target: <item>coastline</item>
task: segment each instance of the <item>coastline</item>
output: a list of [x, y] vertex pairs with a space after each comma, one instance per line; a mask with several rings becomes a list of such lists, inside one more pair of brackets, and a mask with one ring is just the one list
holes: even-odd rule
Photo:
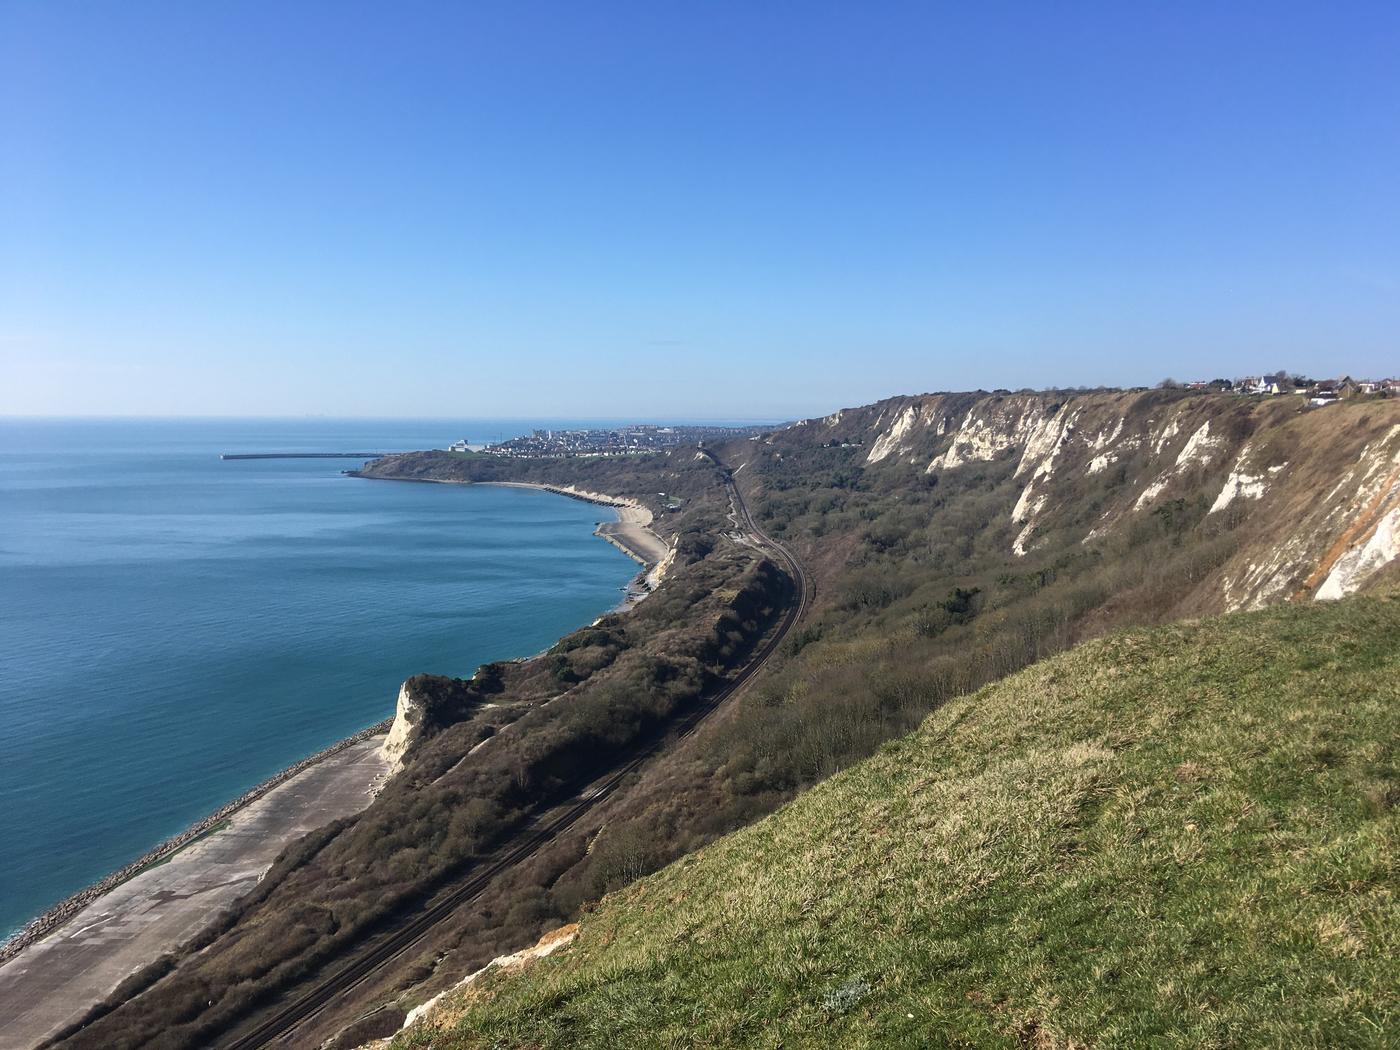
[[465, 482], [465, 484], [486, 484], [507, 487], [532, 488], [611, 508], [618, 513], [618, 521], [599, 523], [594, 533], [640, 564], [645, 574], [643, 593], [635, 598], [632, 603], [654, 590], [659, 583], [674, 551], [674, 542], [669, 543], [651, 528], [654, 518], [650, 510], [637, 500], [577, 489], [571, 486], [557, 486], [540, 483], [516, 482]]
[[59, 930], [89, 904], [173, 855], [210, 830], [278, 787], [326, 759], [362, 741], [387, 733], [393, 719], [389, 718], [368, 727], [288, 766], [174, 836], [165, 840], [128, 864], [60, 901], [0, 942], [0, 966], [6, 964], [26, 948]]
[[[334, 754], [371, 737], [387, 733], [394, 719], [390, 717], [332, 744], [279, 771], [179, 833], [163, 841], [121, 868], [59, 901], [0, 942], [0, 967], [5, 965], [26, 948], [59, 930], [87, 905], [180, 850], [273, 789]], [[646, 568], [654, 570], [664, 559], [655, 557], [655, 544], [669, 552], [670, 546], [650, 529], [651, 513], [637, 501], [563, 487], [523, 482], [460, 482], [435, 479], [371, 479], [367, 480], [410, 480], [441, 484], [482, 484], [543, 490], [619, 510], [619, 522], [598, 525], [594, 532]], [[604, 531], [608, 524], [620, 526], [616, 531]], [[651, 545], [640, 538], [641, 532], [651, 539]]]
[[669, 567], [675, 551], [674, 537], [669, 543], [651, 528], [654, 518], [652, 512], [637, 500], [563, 486], [532, 482], [456, 480], [452, 479], [380, 477], [347, 470], [348, 475], [374, 481], [389, 481], [452, 485], [476, 485], [535, 489], [610, 508], [618, 513], [618, 521], [600, 523], [593, 532], [642, 566], [642, 571], [618, 607], [623, 611], [632, 607], [657, 588]]
[[[377, 758], [393, 721], [391, 717], [357, 732], [281, 770], [126, 865], [53, 905], [0, 943], [0, 991], [14, 991], [27, 1008], [0, 1021], [0, 1044], [17, 1034], [31, 1042], [49, 1038], [103, 1000], [124, 979], [187, 941], [214, 919], [220, 899], [227, 903], [250, 888], [295, 834], [302, 834], [367, 805], [385, 777], [382, 770], [365, 791], [355, 779], [363, 805], [337, 804], [341, 812], [327, 812], [309, 826], [299, 826], [315, 807], [299, 797], [306, 793], [325, 806], [325, 783], [365, 766], [369, 751]], [[526, 482], [455, 482], [436, 479], [368, 479], [373, 480], [417, 480], [446, 484], [489, 484], [538, 489], [614, 509], [617, 521], [599, 523], [593, 532], [643, 566], [618, 608], [629, 609], [655, 589], [674, 555], [674, 547], [651, 530], [652, 513], [638, 501], [564, 487]], [[240, 851], [237, 842], [251, 836], [229, 828], [231, 819], [242, 816], [253, 825], [256, 844]], [[238, 877], [210, 883], [211, 853], [222, 871], [231, 867], [230, 854], [237, 854]], [[299, 779], [318, 772], [319, 784], [299, 793]], [[193, 900], [180, 914], [170, 915], [169, 900]], [[73, 955], [75, 963], [54, 965], [47, 955]], [[270, 844], [276, 847], [260, 862], [249, 855]], [[205, 868], [202, 884], [185, 872]], [[78, 917], [95, 920], [73, 929]], [[100, 915], [94, 909], [104, 903], [108, 906]], [[177, 893], [168, 883], [179, 882]]]
[[242, 896], [254, 889], [281, 853], [303, 835], [367, 808], [388, 773], [382, 749], [385, 735], [382, 722], [295, 763], [129, 866], [51, 910], [45, 928], [30, 924], [26, 941], [0, 969], [0, 1047], [32, 1047], [74, 1026], [107, 999], [129, 977], [181, 949]]

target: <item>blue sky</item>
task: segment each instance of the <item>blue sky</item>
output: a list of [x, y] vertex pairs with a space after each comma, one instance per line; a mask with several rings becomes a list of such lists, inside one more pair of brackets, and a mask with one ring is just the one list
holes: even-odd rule
[[0, 413], [792, 417], [919, 390], [1152, 382], [1283, 367], [1313, 373], [1400, 373], [1400, 5], [1393, 3], [656, 3], [47, 3], [0, 7]]

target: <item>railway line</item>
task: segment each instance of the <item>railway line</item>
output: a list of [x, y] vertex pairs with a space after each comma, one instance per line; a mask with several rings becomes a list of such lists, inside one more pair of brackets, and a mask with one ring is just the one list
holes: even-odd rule
[[386, 964], [413, 950], [436, 926], [478, 896], [496, 878], [571, 827], [609, 797], [665, 747], [691, 736], [709, 717], [748, 683], [772, 658], [795, 624], [805, 615], [813, 596], [810, 581], [795, 555], [757, 527], [729, 468], [710, 450], [701, 449], [719, 471], [727, 489], [736, 526], [756, 546], [774, 555], [792, 580], [793, 596], [778, 625], [744, 668], [733, 679], [681, 720], [676, 731], [652, 743], [624, 764], [586, 786], [569, 801], [544, 812], [506, 850], [474, 871], [472, 876], [379, 941], [265, 1017], [218, 1044], [222, 1050], [252, 1050], [281, 1043], [321, 1011], [365, 983]]

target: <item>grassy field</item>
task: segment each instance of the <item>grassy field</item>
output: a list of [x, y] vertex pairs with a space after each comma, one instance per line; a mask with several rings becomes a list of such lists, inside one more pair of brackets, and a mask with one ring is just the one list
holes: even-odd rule
[[1394, 1046], [1400, 1044], [1400, 817], [1400, 598], [1301, 606], [1121, 634], [1089, 643], [941, 708], [913, 733], [803, 795], [777, 813], [613, 895], [585, 917], [575, 945], [516, 974], [485, 977], [395, 1047], [962, 1046]]

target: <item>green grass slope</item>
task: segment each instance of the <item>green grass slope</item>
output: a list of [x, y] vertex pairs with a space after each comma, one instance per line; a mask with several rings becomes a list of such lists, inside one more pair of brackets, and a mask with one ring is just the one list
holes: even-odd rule
[[942, 708], [911, 735], [814, 789], [774, 815], [610, 897], [584, 920], [575, 945], [520, 972], [486, 977], [424, 1027], [400, 1035], [395, 1047], [482, 1047], [1369, 1046], [1400, 1045], [1400, 754], [1400, 600], [1393, 597], [1294, 607], [1122, 634], [1078, 648]]

